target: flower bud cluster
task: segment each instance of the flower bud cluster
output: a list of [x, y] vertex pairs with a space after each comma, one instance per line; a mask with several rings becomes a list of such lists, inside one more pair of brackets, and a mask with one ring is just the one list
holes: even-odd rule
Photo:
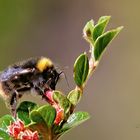
[[47, 91], [45, 94], [45, 95], [47, 98], [48, 103], [52, 105], [56, 110], [56, 117], [54, 122], [56, 125], [60, 125], [59, 124], [64, 118], [64, 111], [62, 107], [53, 99], [53, 96], [54, 92], [52, 91]]
[[9, 125], [7, 131], [9, 135], [15, 139], [22, 140], [39, 140], [39, 136], [37, 131], [33, 132], [29, 129], [25, 128], [24, 123], [19, 119], [17, 119], [17, 120]]

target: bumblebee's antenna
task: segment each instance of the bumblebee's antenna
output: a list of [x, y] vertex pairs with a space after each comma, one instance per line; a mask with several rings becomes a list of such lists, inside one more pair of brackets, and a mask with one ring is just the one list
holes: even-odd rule
[[62, 71], [59, 73], [59, 77], [62, 73], [63, 74], [67, 84], [68, 88], [70, 88], [68, 80], [66, 74], [65, 75], [64, 71]]
[[69, 89], [70, 87], [70, 83], [69, 85], [68, 79], [65, 72], [64, 73], [64, 69], [67, 69], [69, 67], [67, 66], [63, 67], [57, 64], [56, 66], [55, 64], [55, 67], [58, 72], [58, 77], [61, 77], [59, 76], [63, 74], [66, 81], [66, 83]]

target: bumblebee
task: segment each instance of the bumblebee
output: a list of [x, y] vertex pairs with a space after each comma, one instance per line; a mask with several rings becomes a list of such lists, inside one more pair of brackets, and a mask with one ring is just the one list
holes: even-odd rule
[[48, 90], [54, 90], [62, 72], [58, 73], [52, 62], [49, 58], [44, 57], [40, 57], [38, 58], [31, 58], [22, 62], [17, 63], [10, 66], [6, 69], [0, 74], [0, 94], [5, 101], [8, 106], [11, 110], [12, 113], [15, 117], [16, 113], [16, 108], [18, 99], [22, 97], [25, 92], [33, 89], [34, 90], [40, 95], [43, 97], [44, 93]]

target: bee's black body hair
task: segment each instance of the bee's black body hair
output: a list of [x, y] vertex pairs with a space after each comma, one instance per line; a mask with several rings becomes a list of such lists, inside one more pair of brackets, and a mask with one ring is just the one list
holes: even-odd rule
[[[60, 73], [57, 72], [54, 66], [50, 60], [44, 57], [41, 57], [37, 58], [33, 58], [26, 60], [22, 62], [17, 63], [10, 66], [6, 69], [0, 74], [0, 78], [1, 90], [3, 93], [10, 106], [14, 116], [15, 114], [16, 106], [18, 98], [22, 97], [22, 96], [25, 92], [26, 91], [30, 91], [28, 90], [34, 89], [37, 93], [43, 97], [45, 92], [48, 90], [55, 90], [55, 87], [59, 79]], [[39, 66], [38, 64], [39, 62]], [[44, 64], [45, 62], [45, 66]]]

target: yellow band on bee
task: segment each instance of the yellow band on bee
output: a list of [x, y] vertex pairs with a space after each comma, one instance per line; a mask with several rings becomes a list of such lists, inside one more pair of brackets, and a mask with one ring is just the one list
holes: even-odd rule
[[37, 62], [37, 66], [36, 67], [40, 70], [38, 71], [43, 72], [48, 66], [48, 68], [53, 66], [53, 64], [51, 60], [47, 58], [44, 57], [42, 58]]

